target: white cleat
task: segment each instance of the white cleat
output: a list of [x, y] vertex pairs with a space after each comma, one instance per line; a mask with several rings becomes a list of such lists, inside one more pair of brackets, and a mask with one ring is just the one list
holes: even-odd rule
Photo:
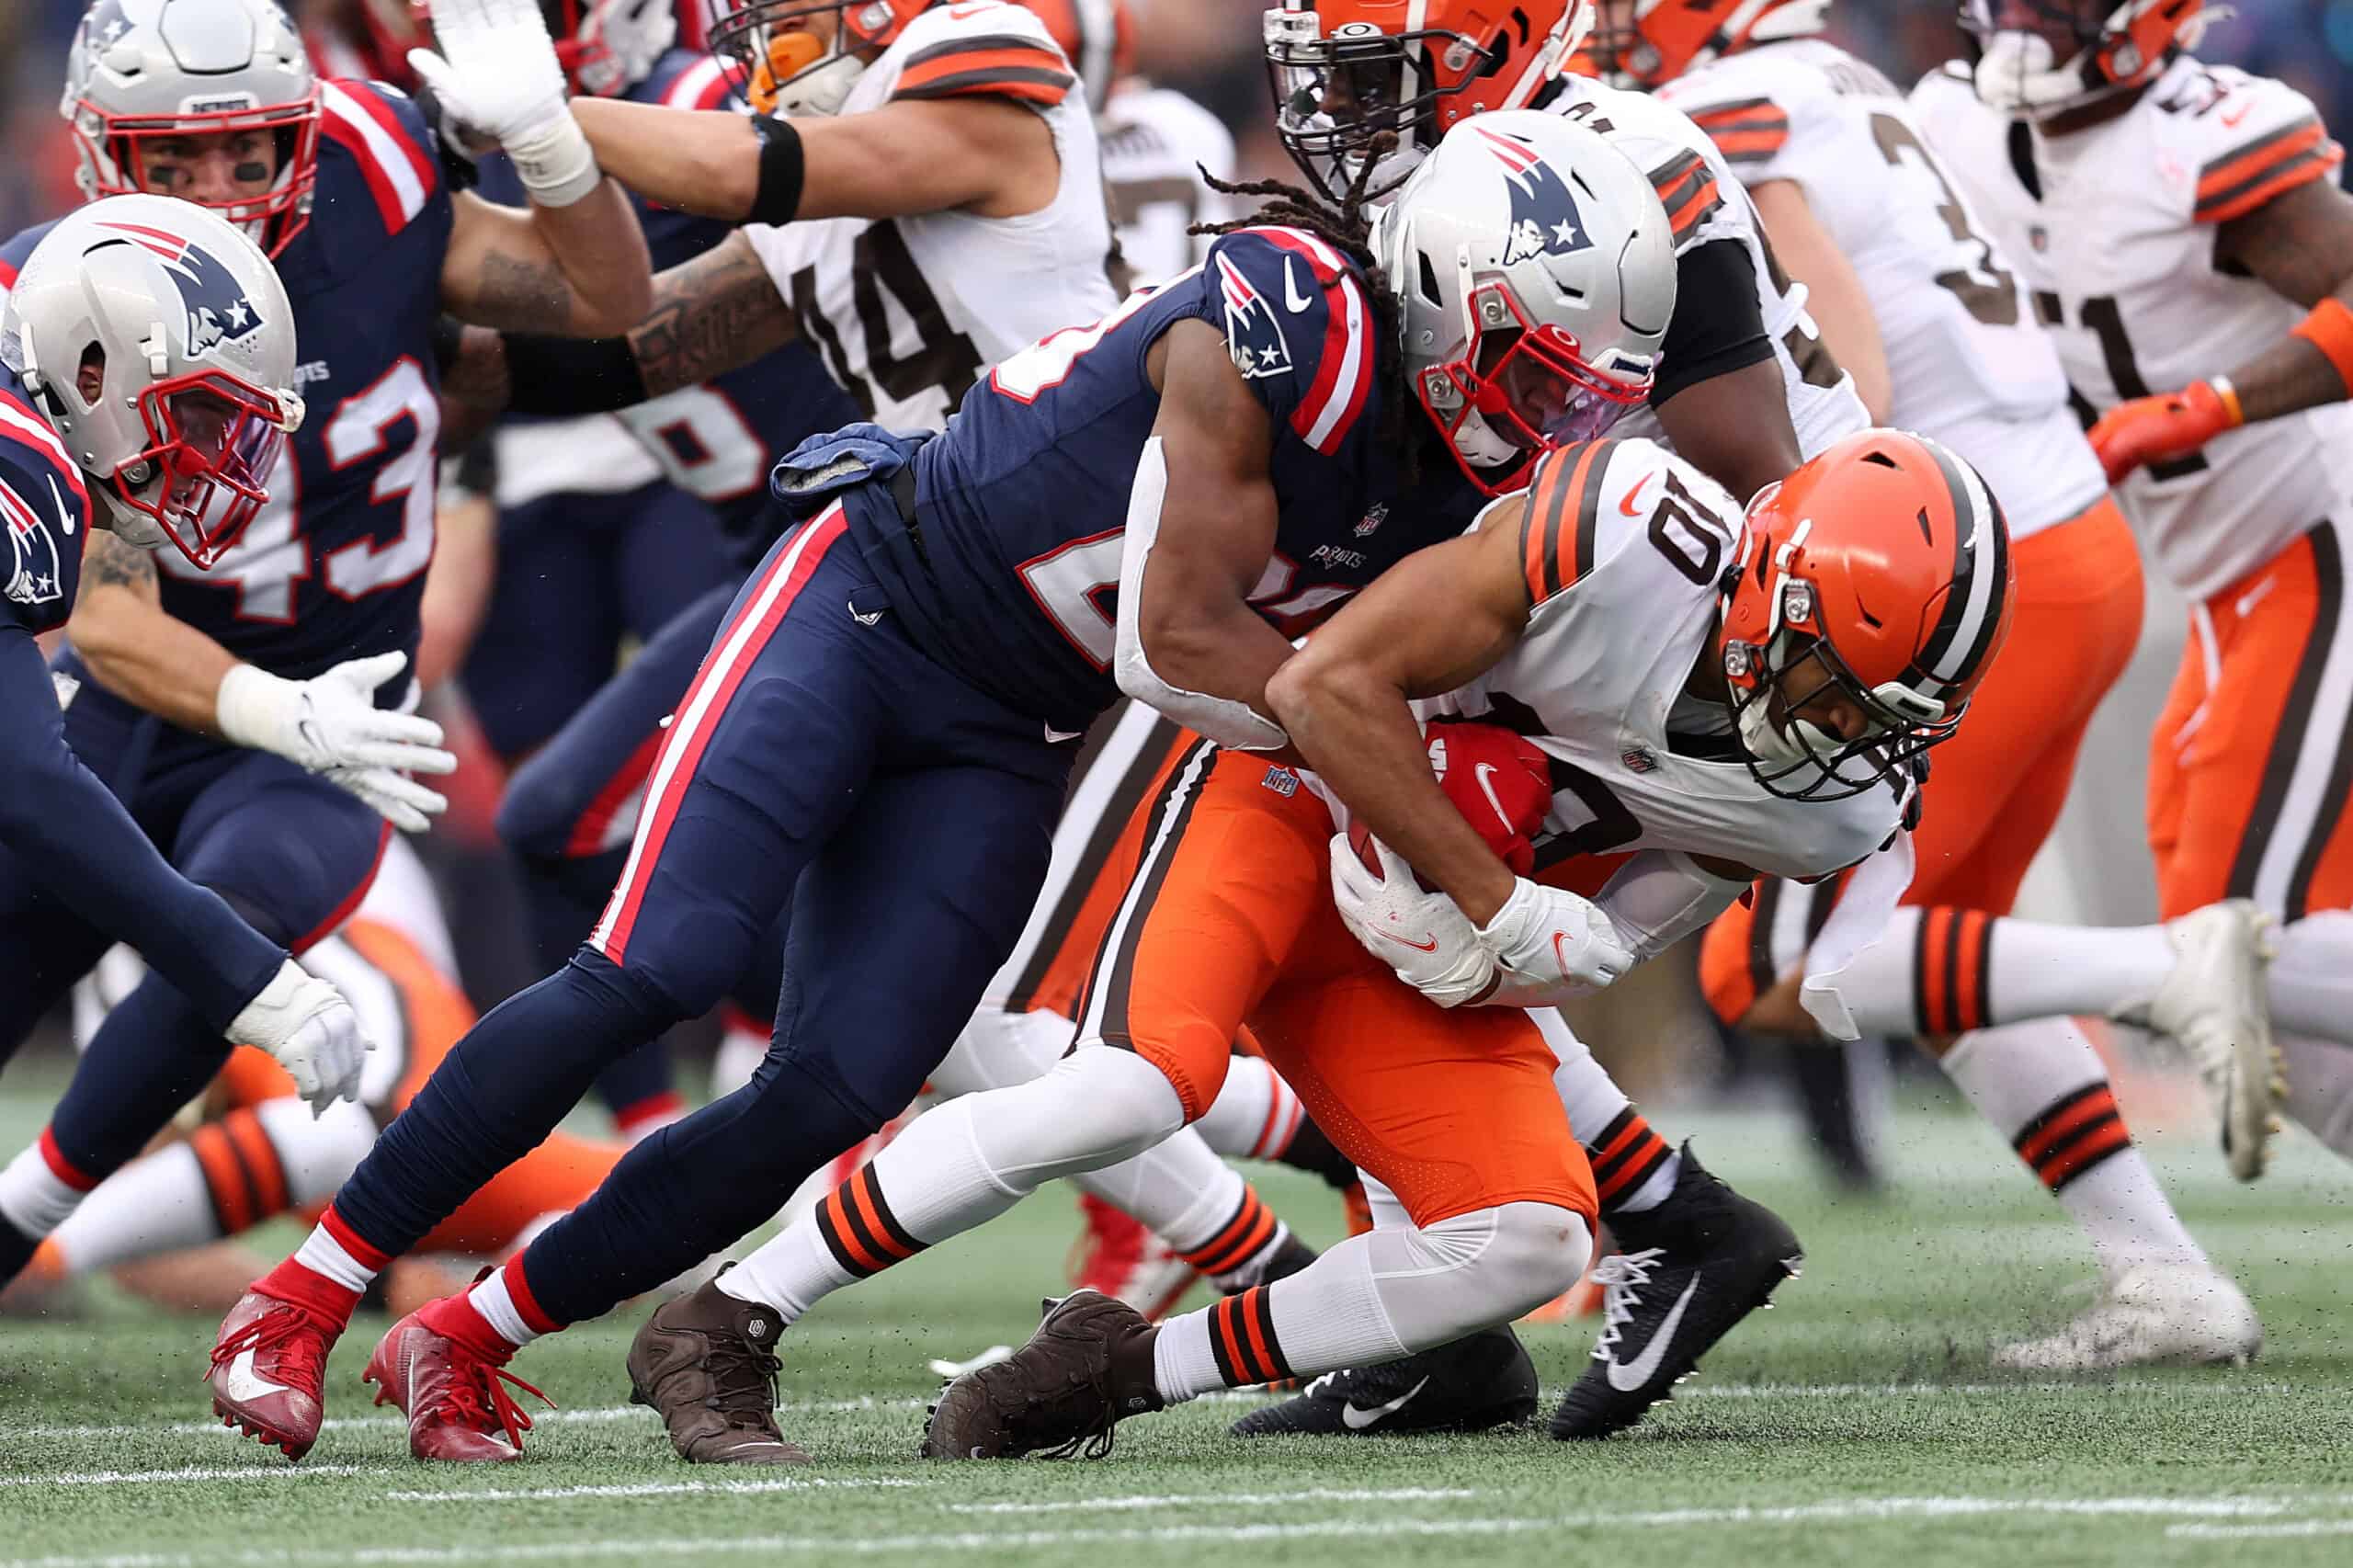
[[2048, 1373], [2094, 1371], [2152, 1364], [2246, 1364], [2263, 1346], [2263, 1329], [2252, 1304], [2234, 1282], [2217, 1271], [2147, 1267], [2127, 1270], [2103, 1289], [2100, 1299], [2054, 1335], [1995, 1346], [1992, 1364], [2008, 1370]]
[[2269, 1141], [2281, 1128], [2277, 1108], [2287, 1096], [2280, 1061], [2272, 1038], [2265, 984], [2271, 918], [2248, 901], [2231, 899], [2167, 922], [2165, 930], [2177, 956], [2174, 968], [2143, 1009], [2129, 1009], [2120, 1015], [2178, 1041], [2199, 1070], [2220, 1123], [2222, 1147], [2232, 1174], [2243, 1182], [2257, 1179], [2266, 1168]]

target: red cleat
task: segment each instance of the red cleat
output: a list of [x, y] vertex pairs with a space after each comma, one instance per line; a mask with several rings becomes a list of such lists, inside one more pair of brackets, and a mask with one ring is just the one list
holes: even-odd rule
[[1157, 1322], [1172, 1309], [1199, 1277], [1194, 1267], [1138, 1220], [1090, 1194], [1081, 1194], [1081, 1208], [1087, 1227], [1073, 1246], [1067, 1271], [1074, 1287], [1097, 1290], [1135, 1309], [1148, 1320]]
[[293, 1303], [250, 1290], [235, 1304], [221, 1324], [206, 1381], [213, 1392], [212, 1409], [226, 1424], [281, 1450], [290, 1460], [300, 1461], [315, 1444], [323, 1420], [323, 1365], [342, 1325], [330, 1326]]
[[517, 1406], [505, 1386], [510, 1383], [553, 1407], [544, 1394], [470, 1347], [425, 1326], [420, 1310], [403, 1318], [379, 1341], [361, 1379], [377, 1387], [376, 1404], [394, 1403], [408, 1415], [411, 1453], [417, 1460], [453, 1462], [508, 1462], [521, 1458], [520, 1435], [533, 1426], [530, 1417]]

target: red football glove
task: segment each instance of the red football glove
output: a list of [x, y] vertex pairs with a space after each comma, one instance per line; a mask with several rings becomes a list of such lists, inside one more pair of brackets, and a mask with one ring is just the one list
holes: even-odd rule
[[[1545, 754], [1518, 733], [1488, 722], [1439, 719], [1427, 726], [1428, 756], [1436, 780], [1455, 806], [1517, 876], [1529, 876], [1533, 868], [1533, 840], [1552, 801], [1550, 768]], [[1382, 873], [1366, 823], [1356, 818], [1347, 829], [1350, 846], [1375, 877]]]
[[2244, 423], [2236, 395], [2226, 381], [2195, 382], [2172, 394], [2135, 398], [2109, 409], [2093, 426], [2087, 436], [2112, 484], [2145, 464], [2165, 461], [2195, 452], [2213, 437]]

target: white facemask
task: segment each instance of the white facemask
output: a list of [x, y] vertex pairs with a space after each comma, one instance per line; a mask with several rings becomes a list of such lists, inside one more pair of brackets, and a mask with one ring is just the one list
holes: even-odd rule
[[852, 54], [841, 53], [809, 68], [779, 88], [774, 113], [788, 117], [828, 117], [837, 114], [866, 69], [866, 63]]
[[1769, 713], [1770, 698], [1760, 698], [1746, 704], [1739, 713], [1739, 732], [1744, 747], [1771, 772], [1812, 763], [1828, 767], [1844, 744], [1827, 731], [1806, 720], [1791, 719], [1785, 727], [1775, 724]]
[[2029, 32], [2006, 30], [1993, 33], [1985, 42], [1974, 74], [1974, 88], [1981, 101], [2000, 112], [2017, 117], [2040, 118], [2072, 108], [2100, 96], [2100, 90], [2086, 90], [2082, 79], [2080, 55], [2063, 63], [2056, 62], [2049, 40]]

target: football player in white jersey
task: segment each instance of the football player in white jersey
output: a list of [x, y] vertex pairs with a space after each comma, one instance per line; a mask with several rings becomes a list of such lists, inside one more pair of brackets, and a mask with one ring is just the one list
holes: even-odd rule
[[[2143, 595], [2132, 538], [2072, 410], [2056, 351], [1999, 248], [1980, 233], [1892, 83], [1821, 36], [1828, 0], [1704, 0], [1698, 6], [1604, 0], [1592, 51], [1603, 74], [1678, 107], [1712, 138], [1770, 224], [1834, 350], [1880, 397], [1888, 422], [1938, 437], [1995, 479], [2011, 525], [2019, 601], [2006, 650], [1976, 697], [1969, 736], [1940, 752], [1924, 798], [1910, 906], [1881, 939], [1915, 964], [1917, 1016], [1898, 1027], [1922, 1044], [2087, 1233], [2110, 1294], [2143, 1301], [2149, 1323], [2132, 1343], [2138, 1358], [2215, 1359], [2247, 1355], [2261, 1339], [2254, 1312], [2183, 1229], [2123, 1125], [2099, 1053], [2073, 1020], [2052, 1017], [1986, 1028], [1976, 983], [1988, 919], [2005, 914], [2064, 802], [2086, 724], [2136, 643]], [[1788, 1038], [1820, 1038], [1798, 994], [1805, 951], [1837, 889], [1771, 881], [1711, 926], [1700, 960], [1703, 994], [1726, 1022]], [[2165, 993], [2162, 1025], [2221, 1064], [2261, 1039], [2244, 1013], [2259, 983], [2261, 954], [2245, 910], [2223, 909], [2177, 926], [2182, 983]]]
[[[651, 201], [747, 225], [737, 236], [655, 278], [655, 308], [627, 337], [588, 347], [508, 337], [503, 348], [510, 380], [536, 384], [535, 412], [590, 412], [628, 406], [745, 364], [799, 336], [812, 342], [865, 415], [892, 430], [937, 430], [988, 365], [1054, 330], [1108, 313], [1119, 303], [1104, 267], [1111, 248], [1097, 140], [1078, 80], [1038, 15], [995, 0], [949, 6], [926, 0], [743, 0], [711, 24], [710, 45], [739, 70], [754, 115], [597, 99], [573, 106], [592, 147], [612, 151], [612, 176]], [[554, 387], [572, 389], [566, 407], [548, 406]]]
[[[2353, 1055], [2345, 1051], [2353, 939], [2353, 633], [2341, 614], [2347, 528], [2353, 528], [2353, 412], [2343, 406], [2353, 362], [2353, 205], [2333, 177], [2343, 157], [2309, 101], [2285, 85], [2195, 60], [2204, 8], [2006, 4], [1963, 6], [1980, 58], [1931, 74], [1913, 94], [1919, 124], [2032, 293], [2086, 418], [2102, 410], [2091, 437], [2163, 573], [2192, 601], [2190, 640], [2152, 747], [2149, 828], [2163, 916], [2247, 898], [2278, 922], [2265, 990], [2287, 1073], [2287, 1108], [2341, 1153], [2353, 1153]], [[2110, 931], [2018, 930], [2006, 956], [1995, 927], [1987, 982], [1988, 1015], [2133, 1011], [2154, 989], [2168, 954], [2158, 927]], [[2259, 1074], [2234, 1087], [2234, 1165], [2259, 1170], [2266, 1082]]]
[[[1561, 450], [1467, 535], [1413, 555], [1337, 615], [1273, 678], [1273, 700], [1313, 772], [1267, 771], [1265, 760], [1230, 753], [1189, 766], [1103, 958], [1082, 1039], [1117, 1024], [1148, 1062], [1178, 1061], [1245, 1011], [1297, 1080], [1338, 1096], [1347, 1143], [1390, 1187], [1380, 1224], [1297, 1275], [1153, 1329], [1133, 1311], [1084, 1290], [1055, 1305], [1027, 1347], [942, 1392], [924, 1448], [932, 1456], [992, 1457], [1107, 1438], [1115, 1421], [1234, 1383], [1415, 1349], [1539, 1301], [1586, 1238], [1529, 1229], [1551, 1209], [1538, 1113], [1565, 1133], [1552, 1095], [1511, 1084], [1511, 1068], [1550, 1056], [1525, 1009], [1576, 994], [1545, 958], [1497, 939], [1521, 909], [1586, 886], [1583, 982], [1596, 987], [1699, 927], [1765, 866], [1812, 876], [1856, 862], [1900, 831], [1906, 759], [1953, 733], [2001, 638], [2010, 595], [2002, 513], [1980, 478], [1933, 442], [1876, 428], [1840, 442], [1742, 511], [1721, 488], [1653, 442], [1608, 439]], [[1537, 823], [1524, 840], [1475, 824], [1431, 770], [1451, 730], [1447, 715], [1520, 733], [1532, 756]], [[1213, 953], [1237, 976], [1229, 994], [1184, 1003], [1153, 983], [1147, 969]], [[1505, 765], [1485, 797], [1503, 818], [1519, 783]], [[1398, 1046], [1427, 1037], [1449, 1042], [1424, 1072]], [[1721, 1295], [1687, 1303], [1695, 1314], [1732, 1309]], [[1349, 832], [1320, 802], [1347, 800]], [[1875, 623], [1857, 604], [1905, 607]]]

